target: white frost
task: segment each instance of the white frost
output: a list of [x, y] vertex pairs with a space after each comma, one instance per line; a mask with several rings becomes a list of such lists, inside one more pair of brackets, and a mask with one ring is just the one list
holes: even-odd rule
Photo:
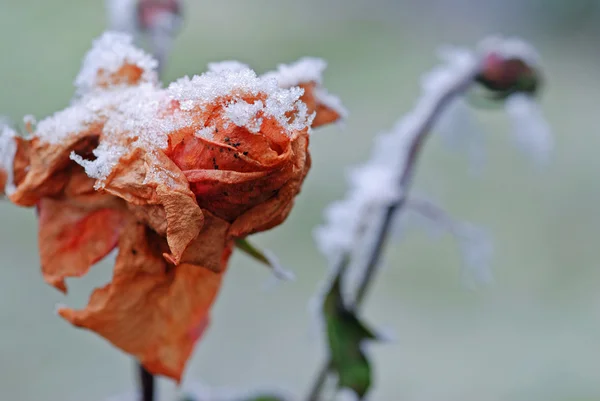
[[17, 146], [15, 140], [16, 132], [6, 124], [0, 122], [0, 168], [5, 172], [7, 177], [4, 192], [8, 195], [12, 194], [16, 189], [14, 183], [14, 167], [13, 169], [15, 154], [16, 156]]
[[123, 65], [128, 64], [134, 65], [142, 69], [143, 73], [141, 78], [142, 82], [157, 82], [158, 78], [156, 71], [158, 63], [154, 58], [142, 50], [133, 45], [133, 39], [129, 34], [108, 31], [94, 41], [92, 48], [85, 56], [81, 70], [75, 81], [75, 85], [79, 94], [83, 94], [98, 87], [99, 72], [103, 75], [116, 73]]
[[262, 120], [259, 113], [264, 112], [264, 105], [262, 101], [258, 100], [251, 104], [241, 100], [231, 103], [225, 107], [225, 114], [237, 127], [245, 127], [249, 131], [256, 134], [260, 131]]
[[214, 126], [208, 126], [210, 127], [205, 127], [200, 129], [195, 132], [195, 136], [201, 138], [208, 140], [214, 140], [215, 128]]
[[467, 103], [465, 99], [456, 98], [441, 115], [436, 126], [437, 133], [448, 148], [458, 151], [462, 151], [466, 152], [472, 172], [477, 173], [482, 169], [486, 161], [486, 139], [484, 130], [478, 123], [472, 110]]
[[339, 97], [336, 96], [329, 93], [326, 89], [321, 87], [317, 87], [314, 92], [315, 97], [318, 102], [331, 109], [335, 111], [340, 117], [340, 119], [345, 120], [349, 114], [347, 109], [343, 105]]
[[[450, 57], [446, 66], [438, 68], [426, 75], [422, 81], [423, 92], [413, 111], [398, 121], [390, 132], [380, 134], [375, 138], [370, 160], [361, 166], [352, 170], [348, 177], [349, 189], [345, 199], [335, 202], [325, 209], [325, 223], [314, 230], [315, 241], [320, 250], [328, 259], [331, 266], [336, 266], [344, 255], [351, 255], [351, 262], [344, 285], [344, 293], [350, 296], [364, 275], [365, 260], [374, 246], [379, 228], [383, 223], [387, 207], [405, 196], [407, 188], [402, 188], [400, 180], [408, 165], [413, 146], [430, 122], [449, 91], [460, 91], [474, 74], [478, 63], [476, 58], [462, 53], [457, 57]], [[331, 275], [337, 274], [331, 270]]]
[[405, 213], [409, 211], [426, 219], [432, 227], [440, 231], [448, 233], [453, 236], [457, 242], [461, 252], [462, 260], [463, 261], [461, 275], [465, 284], [471, 287], [489, 283], [493, 280], [491, 265], [493, 253], [493, 244], [488, 233], [485, 229], [469, 223], [456, 220], [449, 215], [440, 207], [431, 201], [423, 198], [412, 198], [407, 201]]
[[306, 57], [290, 64], [280, 64], [276, 71], [269, 72], [264, 75], [267, 78], [272, 78], [276, 79], [279, 86], [285, 88], [297, 86], [303, 83], [315, 82], [319, 86], [322, 82], [322, 75], [328, 64], [322, 59], [310, 57]]
[[527, 95], [523, 94], [515, 94], [506, 99], [505, 108], [511, 122], [514, 141], [518, 148], [530, 156], [539, 165], [544, 165], [549, 162], [554, 146], [554, 142], [550, 127], [548, 123], [543, 116], [539, 106], [534, 99]]
[[[303, 93], [302, 89], [298, 88], [284, 89], [279, 87], [275, 80], [257, 76], [255, 72], [248, 68], [242, 68], [239, 64], [237, 69], [223, 68], [214, 69], [193, 78], [185, 77], [173, 83], [168, 87], [167, 91], [170, 96], [181, 103], [184, 110], [191, 110], [196, 107], [202, 109], [221, 98], [232, 97], [235, 104], [239, 103], [244, 96], [256, 96], [263, 93], [266, 97], [262, 110], [265, 116], [275, 118], [284, 128], [288, 134], [308, 128], [312, 121], [313, 116], [308, 114], [306, 106], [300, 99]], [[250, 110], [241, 106], [235, 106], [229, 115], [239, 121], [250, 111], [259, 112], [255, 102], [254, 109]], [[287, 115], [290, 111], [294, 111], [294, 117], [291, 121]]]

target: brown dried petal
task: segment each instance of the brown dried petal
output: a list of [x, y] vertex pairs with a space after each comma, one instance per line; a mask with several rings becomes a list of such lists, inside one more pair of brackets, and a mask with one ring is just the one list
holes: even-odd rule
[[122, 210], [105, 207], [90, 211], [89, 206], [82, 206], [67, 200], [56, 200], [45, 198], [38, 203], [39, 221], [39, 241], [42, 272], [46, 281], [61, 291], [66, 292], [65, 278], [81, 276], [87, 273], [91, 266], [103, 258], [116, 246], [125, 218]]
[[225, 221], [207, 215], [207, 222], [195, 243], [200, 246], [192, 253], [184, 255], [185, 263], [175, 266], [167, 262], [160, 254], [168, 248], [164, 239], [143, 225], [131, 220], [119, 242], [119, 250], [112, 282], [103, 288], [94, 291], [86, 308], [80, 311], [64, 308], [59, 310], [59, 314], [76, 326], [87, 328], [99, 334], [124, 351], [133, 355], [152, 373], [166, 375], [180, 382], [182, 373], [196, 341], [208, 323], [209, 310], [218, 292], [231, 250], [231, 244], [224, 238], [228, 225]]
[[[203, 215], [184, 175], [172, 161], [160, 152], [149, 154], [140, 149], [136, 149], [127, 157], [123, 158], [105, 185], [105, 190], [139, 208], [151, 208], [145, 213], [138, 210], [137, 215], [143, 217], [145, 223], [161, 232], [166, 218], [166, 237], [170, 250], [170, 254], [166, 254], [174, 264], [177, 264], [188, 245], [199, 233], [203, 223]], [[155, 212], [156, 205], [164, 210], [164, 214]]]
[[332, 108], [325, 104], [316, 96], [317, 84], [313, 82], [300, 84], [299, 86], [305, 90], [304, 95], [300, 98], [307, 106], [310, 112], [316, 112], [316, 115], [312, 123], [312, 128], [316, 128], [328, 124], [340, 121], [343, 117], [338, 110]]

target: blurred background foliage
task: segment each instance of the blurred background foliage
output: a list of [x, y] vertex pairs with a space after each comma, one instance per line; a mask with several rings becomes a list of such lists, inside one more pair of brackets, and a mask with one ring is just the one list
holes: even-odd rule
[[[304, 395], [324, 355], [319, 334], [314, 331], [306, 304], [325, 272], [325, 261], [312, 244], [311, 229], [321, 221], [322, 207], [343, 194], [345, 168], [366, 158], [374, 135], [388, 128], [411, 107], [418, 93], [419, 75], [435, 65], [435, 49], [442, 44], [472, 44], [489, 33], [517, 34], [531, 41], [542, 54], [547, 82], [542, 104], [557, 137], [553, 165], [539, 172], [511, 145], [506, 118], [501, 111], [477, 115], [486, 131], [488, 160], [480, 175], [470, 174], [466, 156], [446, 151], [439, 140], [433, 140], [424, 154], [416, 186], [440, 200], [454, 216], [487, 226], [495, 237], [495, 284], [477, 291], [469, 291], [460, 283], [460, 253], [450, 237], [432, 240], [424, 231], [416, 231], [390, 247], [385, 267], [366, 305], [367, 322], [394, 330], [397, 342], [372, 346], [376, 375], [372, 400], [441, 401], [583, 401], [600, 399], [599, 345], [600, 327], [600, 217], [599, 146], [598, 133], [600, 2], [591, 0], [311, 0], [299, 2], [272, 0], [188, 0], [184, 28], [165, 72], [167, 80], [203, 72], [208, 62], [237, 58], [262, 72], [306, 55], [324, 57], [329, 63], [325, 83], [332, 93], [339, 94], [351, 113], [345, 128], [332, 127], [314, 132], [311, 145], [314, 165], [292, 215], [284, 226], [259, 236], [255, 242], [274, 251], [299, 279], [267, 291], [268, 271], [243, 255], [236, 254], [214, 311], [212, 326], [193, 356], [182, 387], [201, 381], [210, 385], [246, 388], [273, 385]], [[44, 283], [39, 272], [35, 213], [2, 202], [0, 238], [0, 400], [93, 401], [133, 389], [133, 362], [100, 338], [72, 328], [52, 313], [55, 303], [84, 306], [91, 289], [109, 280], [111, 263], [103, 261], [84, 279], [71, 281], [67, 299]], [[106, 27], [102, 0], [0, 0], [0, 112], [19, 123], [26, 113], [41, 118], [66, 106], [73, 93], [72, 82], [91, 43]], [[175, 385], [161, 382], [163, 396], [174, 392]]]

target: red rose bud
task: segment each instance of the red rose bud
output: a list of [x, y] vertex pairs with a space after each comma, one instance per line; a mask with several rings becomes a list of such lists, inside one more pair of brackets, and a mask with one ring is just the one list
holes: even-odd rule
[[178, 32], [182, 22], [182, 5], [180, 0], [139, 0], [137, 10], [138, 27], [144, 34], [150, 46], [152, 53], [159, 63], [158, 72], [161, 72], [168, 54], [172, 46], [173, 39]]
[[138, 18], [141, 29], [146, 31], [155, 29], [157, 26], [162, 25], [166, 22], [175, 25], [174, 28], [178, 25], [182, 14], [180, 1], [176, 0], [140, 0], [138, 4]]
[[540, 84], [540, 79], [539, 72], [520, 58], [506, 58], [496, 53], [490, 53], [485, 57], [481, 71], [476, 78], [476, 81], [483, 85], [487, 89], [492, 92], [492, 97], [496, 99], [504, 99], [510, 95], [519, 92], [533, 95], [539, 90]]

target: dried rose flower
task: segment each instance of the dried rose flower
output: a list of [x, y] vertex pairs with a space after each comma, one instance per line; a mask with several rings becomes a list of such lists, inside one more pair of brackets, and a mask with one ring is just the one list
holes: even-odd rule
[[0, 136], [1, 180], [11, 201], [20, 206], [36, 206], [39, 214], [39, 241], [42, 271], [46, 281], [66, 293], [65, 278], [81, 276], [117, 246], [119, 250], [111, 283], [94, 291], [85, 310], [62, 308], [57, 313], [76, 326], [92, 330], [135, 357], [151, 372], [179, 380], [195, 343], [209, 322], [209, 311], [218, 292], [235, 239], [279, 225], [288, 216], [310, 166], [308, 147], [310, 128], [340, 120], [344, 112], [336, 98], [327, 94], [321, 87], [322, 60], [305, 59], [260, 77], [243, 64], [232, 62], [212, 64], [208, 73], [190, 78], [183, 78], [162, 89], [157, 79], [155, 60], [132, 46], [129, 36], [108, 32], [95, 42], [76, 81], [77, 95], [69, 107], [41, 121], [26, 139], [5, 128]]

